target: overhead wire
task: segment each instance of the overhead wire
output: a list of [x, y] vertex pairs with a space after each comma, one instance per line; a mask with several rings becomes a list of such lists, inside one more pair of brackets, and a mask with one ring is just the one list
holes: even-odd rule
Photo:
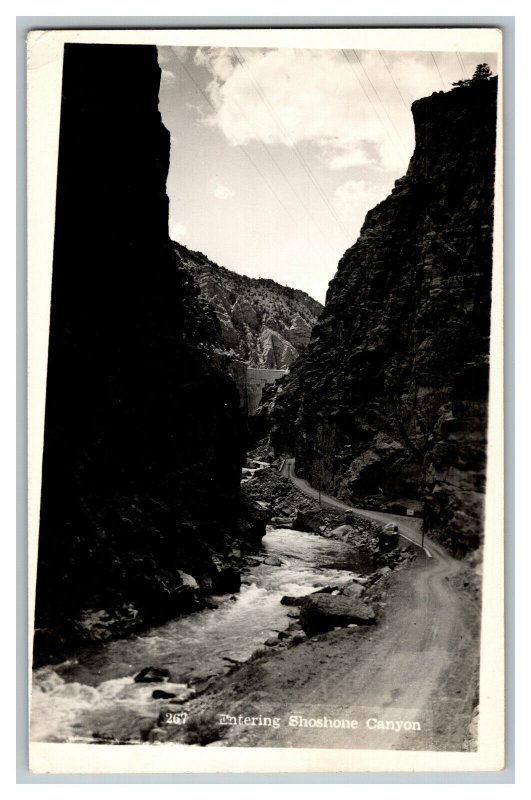
[[[297, 227], [299, 227], [297, 222], [276, 191], [249, 153], [245, 149], [242, 145], [238, 145], [238, 148], [251, 164], [274, 196], [279, 204]], [[176, 55], [176, 58], [183, 69], [197, 90], [214, 111], [217, 110], [209, 97], [198, 84], [182, 60]]]
[[401, 136], [389, 114], [378, 92], [366, 70], [356, 50], [353, 50], [354, 55], [358, 62], [366, 78], [384, 111], [387, 118], [392, 127], [403, 150], [403, 157], [408, 157], [408, 149], [404, 144]]
[[457, 52], [457, 55], [460, 62], [462, 66], [464, 80], [468, 79], [468, 72], [463, 56], [461, 52]]
[[457, 61], [461, 71], [463, 81], [464, 80], [466, 80], [466, 73], [463, 62], [461, 56], [461, 55], [457, 50], [455, 53]]
[[433, 52], [430, 51], [430, 56], [431, 54], [432, 59], [440, 78], [443, 89], [446, 91], [447, 89], [445, 82], [443, 78], [436, 60]]
[[381, 51], [377, 51], [392, 81], [398, 94], [400, 97], [405, 108], [408, 113], [410, 112], [410, 107], [405, 100], [400, 89], [397, 84], [393, 76], [389, 67], [386, 62], [384, 57]]
[[350, 242], [352, 236], [342, 223], [326, 194], [307, 163], [305, 158], [296, 144], [285, 129], [268, 99], [259, 82], [255, 79], [245, 58], [241, 53], [238, 48], [235, 48], [238, 59], [242, 65], [246, 67], [258, 95], [266, 107], [276, 123], [284, 138], [295, 154], [297, 159], [313, 184], [330, 213], [348, 242]]
[[[245, 69], [258, 96], [266, 108], [313, 185], [342, 233], [349, 243], [352, 237], [341, 221], [324, 190], [312, 171], [306, 159], [294, 140], [288, 133], [276, 113], [259, 81], [255, 78], [244, 56], [238, 48], [231, 49], [240, 66]], [[375, 104], [362, 83], [345, 51], [340, 50], [379, 121], [401, 160], [407, 156], [408, 151], [377, 90], [367, 72], [357, 52], [352, 51], [396, 135], [399, 145], [390, 133]], [[320, 235], [329, 247], [328, 241], [317, 221], [266, 144], [258, 136], [257, 139], [315, 226]], [[299, 225], [271, 183], [252, 157], [242, 145], [237, 146], [264, 182], [281, 207], [298, 228]], [[218, 111], [211, 99], [199, 85], [182, 60], [176, 55], [180, 65], [197, 90], [213, 110]], [[388, 66], [382, 53], [377, 51], [408, 113], [409, 107]], [[239, 111], [249, 124], [247, 116], [237, 101], [232, 99]], [[444, 82], [435, 58], [431, 52], [432, 59], [444, 87]]]
[[[299, 203], [317, 230], [331, 254], [336, 255], [331, 246], [329, 240], [324, 233], [319, 223], [312, 212], [303, 200], [296, 188], [293, 185], [290, 179], [265, 142], [260, 138], [254, 129], [255, 137], [257, 141], [266, 152], [280, 174], [286, 182]], [[231, 103], [232, 101], [249, 126], [252, 127], [248, 117], [241, 105], [233, 98], [231, 98]], [[240, 64], [239, 59], [235, 56]]]
[[371, 98], [365, 89], [356, 72], [353, 65], [348, 58], [345, 50], [340, 50], [343, 56], [350, 68], [365, 96], [371, 106], [385, 133], [391, 143], [395, 149], [400, 161], [403, 159], [403, 155], [400, 151], [385, 124]]

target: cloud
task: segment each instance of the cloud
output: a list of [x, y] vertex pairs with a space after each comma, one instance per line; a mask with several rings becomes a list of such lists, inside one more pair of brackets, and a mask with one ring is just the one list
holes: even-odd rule
[[363, 144], [341, 145], [338, 142], [334, 148], [324, 146], [323, 151], [322, 158], [328, 167], [334, 170], [346, 169], [351, 167], [368, 166], [372, 166], [376, 167], [380, 166], [384, 163], [378, 160], [376, 151], [371, 155], [371, 142], [366, 141]]
[[218, 183], [212, 188], [212, 193], [217, 199], [224, 200], [234, 196], [235, 192], [228, 187], [222, 184]]
[[233, 60], [234, 56], [232, 48], [199, 48], [196, 53], [195, 57], [195, 61], [198, 65], [205, 66], [215, 75], [215, 81], [221, 80], [222, 81], [226, 80], [230, 77], [233, 70]]
[[161, 84], [169, 83], [173, 83], [175, 79], [175, 74], [172, 70], [161, 68]]
[[185, 238], [186, 238], [188, 234], [188, 230], [185, 225], [171, 217], [170, 216], [169, 223], [169, 234], [171, 239], [175, 241], [180, 241]]
[[353, 235], [357, 236], [364, 221], [367, 212], [384, 199], [390, 192], [392, 185], [386, 186], [370, 184], [363, 180], [349, 180], [336, 189], [332, 199], [332, 203], [342, 221], [346, 223]]
[[[294, 149], [303, 144], [313, 144], [321, 161], [335, 171], [361, 167], [400, 174], [405, 171], [414, 146], [414, 129], [410, 108], [412, 101], [436, 91], [450, 89], [453, 81], [463, 77], [462, 67], [455, 53], [404, 52], [337, 50], [158, 47], [164, 87], [176, 80], [187, 82], [182, 63], [211, 103], [198, 106], [198, 123], [218, 128], [232, 146], [261, 142], [269, 146], [282, 145]], [[468, 54], [466, 68], [471, 74], [476, 60], [488, 61], [495, 70], [495, 61], [486, 54]]]
[[217, 49], [199, 48], [195, 55], [195, 64], [207, 69], [211, 77], [206, 89], [214, 110], [205, 117], [206, 124], [219, 128], [231, 145], [246, 145], [253, 141], [261, 141], [268, 145], [284, 145], [293, 149], [304, 142], [316, 145], [324, 162], [333, 169], [368, 165], [388, 170], [405, 169], [413, 148], [413, 127], [410, 112], [394, 86], [384, 63], [376, 54], [362, 54], [360, 63], [353, 53], [296, 49], [268, 50]]

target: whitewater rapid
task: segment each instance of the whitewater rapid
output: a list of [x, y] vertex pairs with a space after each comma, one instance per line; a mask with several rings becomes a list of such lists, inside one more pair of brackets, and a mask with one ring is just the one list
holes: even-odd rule
[[243, 573], [241, 590], [237, 595], [212, 598], [219, 607], [196, 612], [134, 635], [83, 650], [62, 664], [45, 666], [35, 670], [33, 678], [31, 737], [34, 741], [65, 742], [69, 741], [90, 742], [105, 739], [120, 741], [140, 741], [142, 728], [153, 721], [164, 701], [151, 698], [157, 684], [134, 683], [134, 675], [146, 666], [164, 667], [172, 674], [172, 692], [185, 699], [190, 693], [189, 682], [225, 672], [230, 659], [245, 660], [271, 636], [289, 625], [289, 608], [279, 602], [283, 595], [303, 595], [327, 585], [340, 586], [356, 574], [371, 571], [371, 565], [346, 543], [296, 531], [268, 529], [259, 558], [275, 555], [282, 560], [282, 566], [270, 566], [263, 563]]

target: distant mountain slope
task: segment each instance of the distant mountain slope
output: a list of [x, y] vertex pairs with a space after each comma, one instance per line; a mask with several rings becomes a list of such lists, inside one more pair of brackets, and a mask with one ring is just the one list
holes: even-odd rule
[[305, 351], [310, 339], [311, 330], [324, 307], [302, 291], [283, 286], [270, 279], [256, 279], [233, 272], [212, 262], [201, 253], [192, 251], [174, 241], [173, 247], [182, 264], [193, 276], [202, 296], [212, 307], [221, 326], [222, 343], [228, 352], [232, 350], [235, 356], [252, 367], [272, 369], [288, 369], [298, 356]]

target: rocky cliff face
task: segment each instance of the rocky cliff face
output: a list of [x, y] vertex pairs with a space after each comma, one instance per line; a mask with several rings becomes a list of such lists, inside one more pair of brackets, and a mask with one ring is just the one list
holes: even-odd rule
[[239, 485], [245, 448], [245, 434], [234, 383], [211, 364], [212, 321], [205, 317], [190, 276], [178, 268], [167, 230], [168, 208], [165, 185], [169, 156], [169, 137], [158, 112], [159, 69], [155, 47], [76, 45], [65, 46], [59, 155], [36, 612], [36, 656], [62, 641], [91, 637], [95, 624], [111, 633], [186, 610], [196, 602], [192, 586], [234, 591], [240, 584], [231, 548], [260, 540], [261, 530], [240, 502]]
[[477, 546], [481, 539], [485, 471], [496, 104], [497, 81], [493, 78], [419, 100], [412, 105], [417, 141], [407, 174], [397, 182], [390, 196], [368, 213], [358, 241], [345, 254], [330, 285], [324, 311], [314, 330], [306, 355], [301, 358], [274, 403], [272, 440], [277, 450], [295, 453], [298, 473], [317, 486], [352, 503], [368, 507], [402, 507], [421, 500], [426, 529], [460, 553]]
[[299, 355], [305, 351], [310, 339], [311, 330], [322, 310], [322, 306], [302, 291], [283, 286], [269, 279], [255, 279], [235, 273], [210, 261], [201, 253], [191, 251], [182, 245], [174, 243], [174, 248], [181, 263], [193, 276], [200, 289], [201, 295], [212, 307], [220, 325], [222, 342], [225, 350], [250, 367], [287, 370]]

